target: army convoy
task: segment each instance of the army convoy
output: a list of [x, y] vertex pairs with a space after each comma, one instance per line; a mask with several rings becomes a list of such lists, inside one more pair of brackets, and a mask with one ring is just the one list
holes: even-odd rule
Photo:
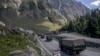
[[[58, 39], [59, 46], [62, 52], [63, 51], [66, 52], [66, 53], [71, 55], [71, 54], [79, 54], [82, 51], [86, 49], [86, 44], [85, 44], [85, 40], [83, 39], [66, 38], [66, 37], [62, 37], [60, 38], [58, 37], [57, 41]], [[51, 35], [41, 35], [41, 39], [45, 38], [47, 42], [49, 42], [53, 40], [53, 37]], [[56, 38], [57, 38], [57, 37]]]

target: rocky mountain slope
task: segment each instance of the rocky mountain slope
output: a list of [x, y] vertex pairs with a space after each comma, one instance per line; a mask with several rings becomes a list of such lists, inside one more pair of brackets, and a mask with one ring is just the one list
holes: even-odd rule
[[29, 33], [24, 31], [21, 31], [18, 29], [13, 28], [15, 29], [8, 29], [7, 27], [0, 25], [0, 56], [41, 56], [41, 51], [39, 47], [38, 48], [38, 44], [36, 40], [34, 35], [36, 35], [34, 33], [32, 34]]
[[60, 28], [66, 23], [67, 19], [75, 19], [75, 17], [86, 14], [88, 11], [89, 13], [89, 9], [85, 7], [85, 6], [78, 2], [74, 0], [0, 0], [0, 20], [4, 22], [7, 26], [13, 27], [17, 26], [18, 27], [22, 27], [26, 29], [31, 29], [38, 32], [39, 31], [44, 32], [50, 30], [56, 30]]
[[89, 9], [81, 3], [76, 1], [77, 0], [48, 0], [48, 2], [53, 8], [57, 10], [68, 19], [75, 19], [75, 17], [86, 14], [88, 11], [89, 13]]

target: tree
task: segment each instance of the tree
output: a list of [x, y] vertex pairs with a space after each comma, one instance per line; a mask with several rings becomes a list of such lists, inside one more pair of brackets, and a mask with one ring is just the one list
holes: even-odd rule
[[77, 18], [75, 21], [69, 21], [69, 24], [63, 27], [62, 30], [73, 31], [83, 34], [85, 34], [89, 36], [96, 37], [100, 38], [100, 10], [98, 9], [94, 9], [96, 10], [92, 10], [91, 13], [87, 13], [86, 15], [78, 17]]

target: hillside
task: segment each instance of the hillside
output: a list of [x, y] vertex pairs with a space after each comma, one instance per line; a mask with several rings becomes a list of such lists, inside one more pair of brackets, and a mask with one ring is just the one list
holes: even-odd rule
[[[37, 54], [34, 56], [41, 56], [41, 52], [38, 46], [37, 45], [37, 44], [33, 36], [34, 35], [25, 34], [27, 35], [23, 36], [24, 32], [19, 32], [11, 30], [8, 29], [8, 28], [1, 26], [0, 27], [0, 56], [24, 56], [22, 55], [27, 56], [25, 55], [32, 56], [34, 53], [35, 55], [34, 50]], [[28, 53], [30, 54], [27, 54]]]
[[48, 2], [54, 9], [58, 10], [61, 14], [65, 16], [65, 18], [70, 19], [68, 20], [73, 20], [74, 18], [74, 21], [77, 16], [84, 15], [88, 12], [90, 12], [89, 8], [88, 8], [81, 3], [82, 2], [78, 2], [75, 0], [48, 0]]
[[100, 9], [94, 9], [96, 10], [92, 10], [91, 13], [89, 13], [83, 16], [78, 17], [76, 21], [71, 21], [70, 20], [69, 25], [67, 25], [63, 27], [62, 28], [61, 30], [65, 31], [66, 30], [70, 32], [75, 32], [85, 35], [95, 38], [100, 38]]
[[75, 20], [75, 17], [86, 14], [88, 11], [89, 13], [89, 9], [85, 7], [85, 6], [78, 2], [74, 0], [0, 0], [0, 20], [4, 22], [7, 26], [13, 27], [18, 26], [16, 27], [21, 27], [26, 29], [30, 29], [35, 31], [38, 32], [44, 32], [49, 31], [56, 30], [62, 27], [67, 21], [67, 19], [73, 20], [74, 18]]

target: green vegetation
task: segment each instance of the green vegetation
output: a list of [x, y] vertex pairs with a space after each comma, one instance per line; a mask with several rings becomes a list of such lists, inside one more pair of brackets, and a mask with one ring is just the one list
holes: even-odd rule
[[63, 19], [56, 19], [54, 20], [55, 22], [49, 20], [49, 18], [45, 17], [45, 20], [41, 23], [37, 25], [39, 25], [43, 26], [49, 29], [49, 31], [54, 31], [60, 29], [63, 25], [64, 27], [64, 25], [67, 21]]
[[23, 51], [27, 49], [27, 46], [33, 47], [33, 49], [37, 50], [37, 51], [39, 55], [40, 56], [41, 56], [41, 51], [40, 50], [37, 46], [36, 40], [33, 39], [35, 38], [31, 35], [28, 36], [28, 35], [24, 37], [22, 37], [21, 32], [17, 34], [13, 33], [10, 33], [8, 29], [4, 27], [0, 27], [0, 29], [4, 29], [2, 30], [6, 31], [6, 36], [0, 35], [0, 56], [6, 56], [11, 52], [17, 50], [23, 50]]
[[100, 38], [100, 10], [98, 9], [94, 9], [96, 10], [92, 10], [91, 13], [84, 15], [86, 16], [80, 16], [79, 19], [78, 17], [76, 21], [70, 21], [69, 24], [63, 27], [61, 27], [63, 28], [59, 30], [66, 30], [71, 32], [75, 31], [73, 32], [76, 32], [86, 35], [97, 38]]

